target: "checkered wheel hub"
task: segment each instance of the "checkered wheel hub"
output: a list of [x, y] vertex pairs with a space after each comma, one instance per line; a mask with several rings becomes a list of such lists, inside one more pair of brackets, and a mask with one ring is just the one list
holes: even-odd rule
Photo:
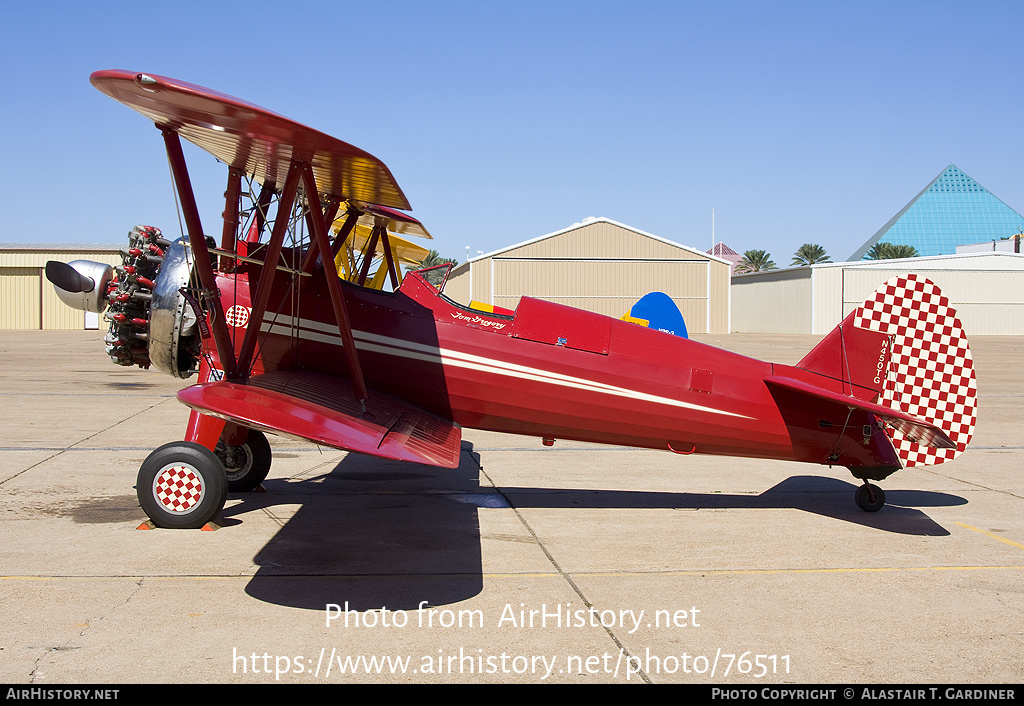
[[180, 464], [171, 464], [166, 466], [156, 475], [153, 485], [154, 496], [158, 502], [166, 511], [177, 514], [186, 514], [194, 510], [202, 500], [205, 490], [202, 478], [192, 466]]
[[896, 429], [889, 429], [894, 446], [905, 467], [937, 464], [957, 457], [971, 440], [977, 417], [976, 401], [977, 387], [971, 352], [960, 322], [948, 300], [933, 282], [914, 274], [891, 279], [879, 288], [856, 312], [854, 322], [857, 327], [878, 331], [891, 337], [892, 347], [887, 378], [879, 399], [880, 404], [927, 421], [941, 428], [956, 445], [955, 449], [935, 448], [915, 443]]

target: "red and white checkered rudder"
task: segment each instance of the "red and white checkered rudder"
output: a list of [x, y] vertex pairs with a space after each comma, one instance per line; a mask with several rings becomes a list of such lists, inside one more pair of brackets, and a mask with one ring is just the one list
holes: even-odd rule
[[976, 399], [977, 387], [970, 348], [956, 312], [935, 284], [914, 273], [888, 280], [854, 313], [854, 326], [880, 332], [892, 337], [891, 355], [886, 380], [879, 399], [880, 404], [925, 420], [942, 429], [956, 445], [955, 449], [934, 448], [916, 443], [894, 428], [887, 429], [904, 467], [938, 464], [953, 459], [965, 450], [972, 437], [977, 417]]

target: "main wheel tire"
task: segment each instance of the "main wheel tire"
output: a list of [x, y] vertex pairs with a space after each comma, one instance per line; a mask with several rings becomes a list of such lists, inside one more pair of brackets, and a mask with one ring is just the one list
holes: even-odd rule
[[138, 475], [137, 494], [141, 506], [156, 526], [167, 528], [200, 528], [217, 516], [224, 507], [228, 488], [227, 477], [219, 458], [206, 448], [193, 442], [172, 442], [153, 451], [142, 464]]
[[870, 483], [866, 483], [857, 489], [855, 496], [856, 505], [866, 512], [876, 512], [882, 508], [885, 504], [885, 496], [884, 492], [881, 488]]
[[249, 429], [246, 442], [236, 446], [226, 446], [222, 439], [217, 443], [216, 454], [225, 469], [230, 492], [248, 492], [257, 488], [268, 475], [272, 461], [272, 453], [270, 445], [264, 433]]

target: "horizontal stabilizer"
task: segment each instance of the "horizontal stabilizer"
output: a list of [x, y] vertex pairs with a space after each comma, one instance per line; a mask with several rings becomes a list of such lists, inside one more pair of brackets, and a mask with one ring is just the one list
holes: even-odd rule
[[942, 429], [933, 424], [896, 410], [857, 398], [830, 391], [798, 380], [781, 376], [770, 376], [765, 378], [765, 383], [819, 399], [842, 405], [850, 408], [868, 412], [887, 423], [918, 445], [936, 448], [953, 449], [957, 446]]
[[187, 406], [201, 413], [221, 418], [248, 427], [308, 440], [318, 444], [380, 457], [451, 468], [458, 467], [461, 445], [461, 427], [454, 422], [440, 418], [393, 397], [370, 390], [364, 411], [347, 379], [304, 371], [284, 371], [255, 376], [246, 382], [217, 381], [195, 385], [179, 391], [178, 399]]

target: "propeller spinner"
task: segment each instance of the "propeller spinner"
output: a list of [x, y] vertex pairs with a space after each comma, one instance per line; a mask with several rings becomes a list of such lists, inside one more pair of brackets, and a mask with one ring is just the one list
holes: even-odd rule
[[45, 267], [46, 278], [52, 283], [59, 298], [67, 305], [77, 309], [98, 313], [102, 313], [107, 306], [106, 293], [107, 285], [113, 275], [113, 268], [109, 265], [88, 260], [76, 260], [69, 263], [54, 261], [48, 261]]

